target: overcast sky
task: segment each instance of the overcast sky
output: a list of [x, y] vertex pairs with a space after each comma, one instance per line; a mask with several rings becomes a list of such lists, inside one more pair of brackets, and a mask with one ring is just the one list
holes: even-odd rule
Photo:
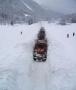
[[59, 12], [67, 14], [68, 13], [72, 13], [76, 12], [76, 0], [33, 0], [39, 3], [41, 5], [45, 6], [45, 7], [53, 10]]

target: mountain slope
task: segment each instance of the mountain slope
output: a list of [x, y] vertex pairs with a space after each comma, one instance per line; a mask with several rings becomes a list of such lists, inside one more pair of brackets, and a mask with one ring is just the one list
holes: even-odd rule
[[0, 22], [4, 22], [2, 21], [6, 22], [5, 21], [11, 22], [10, 21], [16, 22], [17, 21], [24, 21], [22, 22], [28, 21], [29, 18], [37, 19], [38, 20], [43, 19], [41, 20], [46, 20], [48, 16], [50, 20], [51, 17], [54, 17], [54, 15], [58, 15], [59, 14], [52, 11], [49, 11], [44, 9], [39, 5], [35, 2], [31, 0], [4, 0], [6, 1], [0, 0]]

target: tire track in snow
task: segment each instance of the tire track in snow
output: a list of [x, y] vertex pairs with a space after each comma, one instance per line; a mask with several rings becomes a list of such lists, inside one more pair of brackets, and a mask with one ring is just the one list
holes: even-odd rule
[[30, 65], [31, 63], [29, 71], [30, 80], [32, 81], [30, 81], [32, 85], [32, 90], [50, 90], [49, 87], [50, 77], [50, 73], [49, 64], [48, 60], [45, 62], [37, 62], [31, 61]]

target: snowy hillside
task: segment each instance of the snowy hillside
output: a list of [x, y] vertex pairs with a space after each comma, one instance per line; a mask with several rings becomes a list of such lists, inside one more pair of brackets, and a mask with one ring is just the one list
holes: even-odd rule
[[[8, 25], [4, 26], [5, 25], [0, 25], [0, 90], [76, 90], [76, 51], [76, 36], [73, 37], [73, 32], [75, 32], [76, 34], [76, 24], [74, 24], [63, 26], [58, 25], [54, 24], [53, 23], [49, 24], [46, 22], [42, 22], [42, 26], [44, 26], [46, 30], [47, 37], [49, 46], [48, 47], [48, 57], [46, 62], [34, 62], [32, 58], [32, 53], [33, 49], [34, 41], [36, 38], [36, 36], [41, 26], [41, 24], [39, 23], [34, 24], [29, 26], [30, 25], [16, 25], [12, 26]], [[67, 33], [69, 33], [69, 38], [67, 38]], [[22, 36], [21, 34], [22, 31]]]
[[56, 13], [56, 12], [50, 10], [46, 10], [43, 8], [41, 7], [43, 6], [41, 6], [34, 1], [32, 0], [7, 0], [3, 1], [5, 0], [0, 0], [0, 23], [11, 23], [11, 21], [15, 23], [21, 23], [28, 22], [29, 19], [32, 18], [34, 23], [35, 22], [36, 22], [40, 20], [46, 20], [48, 16], [49, 20], [50, 19], [55, 16], [58, 17], [56, 16], [60, 15], [60, 13]]

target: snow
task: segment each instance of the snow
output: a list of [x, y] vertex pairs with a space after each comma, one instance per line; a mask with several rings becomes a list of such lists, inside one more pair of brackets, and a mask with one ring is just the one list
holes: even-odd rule
[[31, 7], [22, 0], [21, 1], [29, 10], [33, 11]]
[[[51, 24], [46, 22], [42, 22], [42, 24], [38, 23], [31, 25], [16, 25], [12, 26], [8, 25], [0, 25], [0, 90], [76, 90], [76, 55], [75, 57], [76, 51], [76, 36], [73, 37], [73, 32], [75, 32], [76, 34], [76, 24], [67, 25], [63, 26], [54, 24], [56, 23], [51, 23]], [[34, 42], [36, 38], [38, 32], [41, 26], [43, 26], [45, 27], [48, 41], [48, 54], [47, 61], [45, 62], [34, 62], [32, 58], [32, 54]], [[67, 38], [67, 33], [69, 33], [69, 38]], [[22, 35], [21, 33], [22, 31]]]
[[27, 17], [31, 15], [25, 14], [26, 18]]

